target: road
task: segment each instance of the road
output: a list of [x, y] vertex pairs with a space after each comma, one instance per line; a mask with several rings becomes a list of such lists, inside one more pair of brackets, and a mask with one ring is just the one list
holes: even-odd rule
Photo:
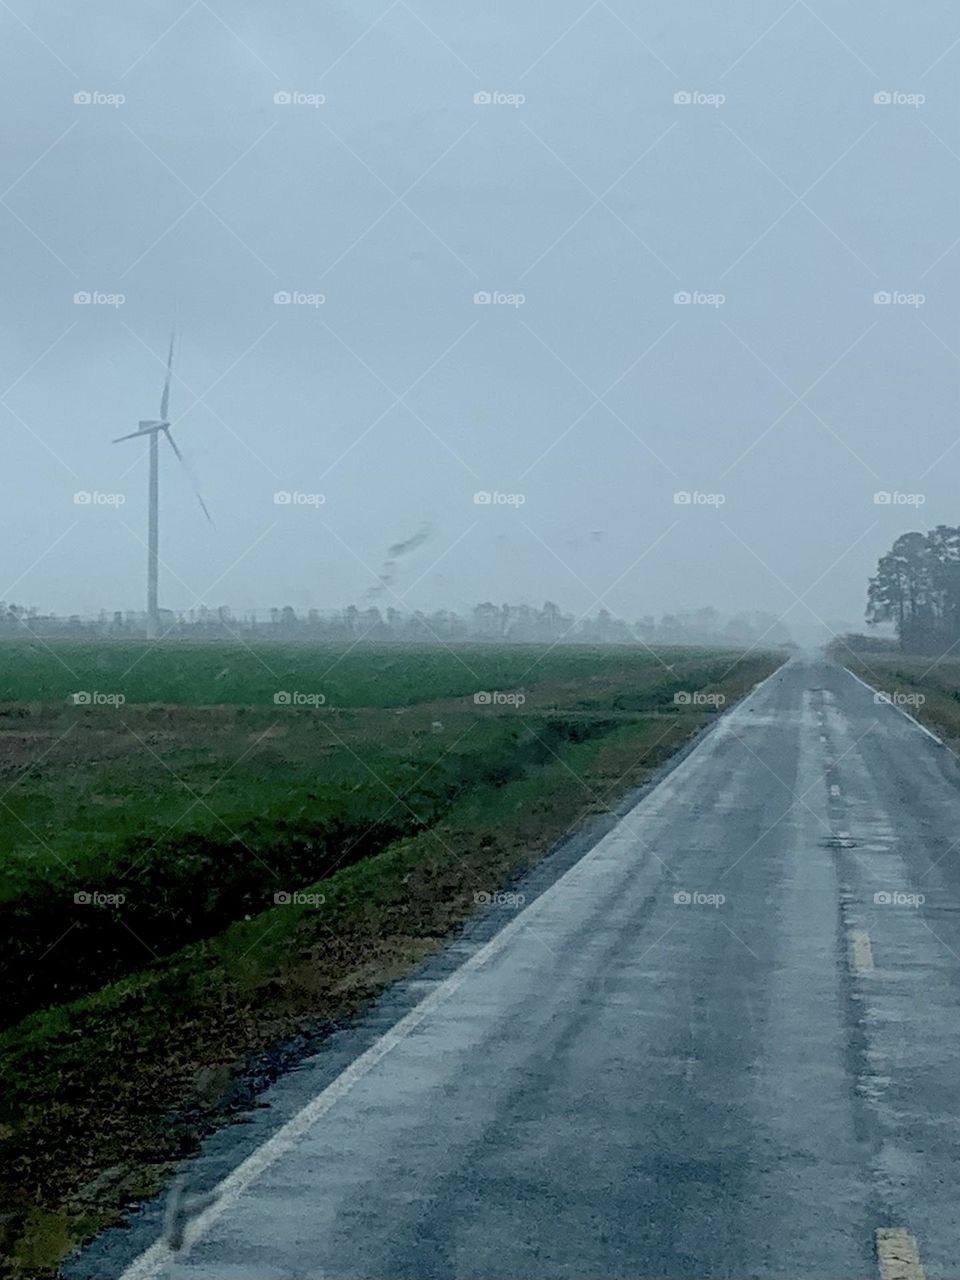
[[126, 1271], [127, 1280], [347, 1280], [730, 1277], [915, 1280], [960, 1276], [960, 1069], [960, 775], [953, 755], [841, 668], [817, 659], [794, 659], [726, 715], [686, 758], [591, 850], [524, 910], [502, 909], [505, 927], [453, 973], [424, 988], [424, 1003], [391, 1029], [223, 1182], [220, 1199], [195, 1219], [193, 1245], [175, 1258], [155, 1247]]

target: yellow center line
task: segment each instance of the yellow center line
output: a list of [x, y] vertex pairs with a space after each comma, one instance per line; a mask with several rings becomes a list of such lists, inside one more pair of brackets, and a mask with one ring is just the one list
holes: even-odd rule
[[874, 963], [871, 943], [868, 931], [864, 929], [852, 929], [850, 936], [850, 953], [852, 966], [856, 974], [861, 975], [872, 974], [874, 970]]
[[876, 1230], [876, 1247], [881, 1280], [925, 1280], [925, 1274], [920, 1259], [918, 1246], [915, 1237], [904, 1228], [887, 1228]]

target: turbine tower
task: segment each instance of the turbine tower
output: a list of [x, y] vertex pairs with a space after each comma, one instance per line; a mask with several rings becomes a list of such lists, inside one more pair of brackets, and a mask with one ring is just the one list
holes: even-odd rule
[[[171, 434], [168, 413], [175, 333], [171, 333], [164, 385], [161, 398], [159, 419], [139, 420], [137, 431], [115, 439], [113, 443], [145, 437], [149, 439], [147, 599], [147, 639], [156, 639], [159, 635], [158, 579], [159, 555], [159, 453], [158, 444], [160, 433], [164, 435], [181, 465], [187, 470], [186, 463]], [[212, 524], [212, 519], [203, 498], [194, 486], [196, 496], [208, 521]]]

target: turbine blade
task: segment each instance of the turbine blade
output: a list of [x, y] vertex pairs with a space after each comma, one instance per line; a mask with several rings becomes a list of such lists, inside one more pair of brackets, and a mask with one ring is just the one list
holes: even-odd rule
[[186, 469], [186, 464], [185, 460], [173, 438], [169, 428], [165, 427], [164, 432], [165, 436], [170, 444], [177, 458]]
[[212, 527], [214, 524], [212, 517], [201, 494], [195, 489], [195, 495], [207, 520]]
[[165, 380], [161, 399], [160, 412], [160, 419], [165, 422], [168, 417], [169, 398], [174, 346], [175, 332], [171, 332]]
[[164, 426], [163, 431], [175, 454], [187, 474], [190, 484], [208, 522], [214, 526], [212, 517], [194, 479], [192, 472], [172, 436], [169, 426]]
[[137, 430], [137, 431], [122, 436], [115, 439], [111, 442], [116, 443], [135, 438], [143, 438], [151, 433], [148, 431]]

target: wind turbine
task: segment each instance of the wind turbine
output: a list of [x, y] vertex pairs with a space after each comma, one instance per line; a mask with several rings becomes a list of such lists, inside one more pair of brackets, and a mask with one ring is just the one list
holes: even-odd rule
[[[168, 413], [175, 333], [171, 333], [164, 385], [161, 398], [159, 419], [140, 420], [136, 431], [115, 439], [114, 443], [147, 437], [149, 441], [148, 528], [147, 599], [147, 637], [155, 640], [159, 634], [158, 585], [159, 543], [159, 457], [158, 442], [160, 434], [164, 435], [181, 465], [187, 470], [186, 463], [171, 434]], [[195, 493], [206, 518], [212, 524], [212, 519], [203, 498], [194, 486]]]

